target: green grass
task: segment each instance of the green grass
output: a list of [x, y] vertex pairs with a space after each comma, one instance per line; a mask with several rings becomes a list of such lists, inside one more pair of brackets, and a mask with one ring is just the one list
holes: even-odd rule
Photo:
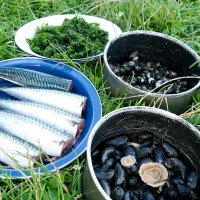
[[[196, 51], [200, 56], [200, 17], [199, 13], [200, 7], [200, 1], [184, 0], [177, 1], [173, 0], [82, 0], [70, 0], [66, 1], [60, 0], [0, 0], [0, 60], [25, 56], [30, 56], [22, 51], [14, 44], [14, 37], [15, 33], [20, 27], [28, 22], [38, 18], [56, 14], [61, 14], [78, 13], [96, 16], [106, 18], [119, 26], [123, 31], [140, 30], [151, 30], [161, 32], [172, 36], [186, 43]], [[11, 200], [9, 199], [30, 200], [34, 199], [41, 200], [50, 199], [54, 200], [83, 199], [83, 194], [81, 180], [83, 166], [85, 162], [85, 154], [65, 168], [52, 173], [47, 173], [43, 176], [33, 172], [32, 178], [22, 180], [0, 179], [0, 199]], [[103, 115], [121, 107], [132, 105], [135, 103], [127, 99], [111, 97], [106, 93], [106, 85], [102, 78], [103, 60], [98, 60], [94, 62], [89, 62], [79, 65], [72, 63], [65, 57], [68, 62], [87, 76], [98, 90], [102, 103], [103, 111]], [[181, 116], [200, 129], [200, 92], [194, 96], [193, 102], [186, 112], [181, 114]], [[136, 105], [141, 105], [139, 101]]]

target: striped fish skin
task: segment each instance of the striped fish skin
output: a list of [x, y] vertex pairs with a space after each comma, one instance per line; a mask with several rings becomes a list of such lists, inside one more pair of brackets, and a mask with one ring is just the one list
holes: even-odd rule
[[[14, 113], [1, 110], [0, 111], [0, 124], [1, 130], [20, 138], [36, 146], [46, 153], [47, 155], [54, 156], [61, 156], [63, 151], [67, 151], [72, 147], [73, 143], [73, 138], [58, 130], [49, 126], [46, 124], [38, 120], [25, 116]], [[64, 149], [67, 148], [69, 149]]]
[[35, 88], [31, 87], [4, 87], [0, 89], [3, 90], [1, 91], [8, 93], [8, 94], [21, 100], [26, 100], [51, 106], [54, 107], [64, 110], [70, 113], [79, 117], [81, 117], [86, 105], [87, 97], [82, 96], [77, 94], [66, 92], [54, 89]]
[[36, 119], [40, 120], [45, 123], [58, 129], [71, 136], [75, 139], [79, 133], [80, 135], [85, 125], [85, 120], [81, 118], [75, 116], [71, 114], [60, 109], [55, 108], [47, 105], [36, 103], [28, 101], [11, 100], [7, 99], [0, 99], [0, 107], [7, 110], [15, 112], [19, 114], [35, 118]]
[[6, 67], [0, 67], [0, 78], [1, 78], [19, 85], [24, 86], [43, 87], [51, 89], [59, 89], [64, 90], [71, 91], [72, 87], [72, 80], [70, 80], [63, 78], [40, 72], [32, 70], [22, 68]]
[[17, 166], [27, 167], [34, 164], [34, 161], [32, 160], [38, 160], [39, 156], [41, 153], [40, 149], [16, 137], [5, 132], [0, 131], [0, 161], [12, 167], [13, 166], [19, 167]]

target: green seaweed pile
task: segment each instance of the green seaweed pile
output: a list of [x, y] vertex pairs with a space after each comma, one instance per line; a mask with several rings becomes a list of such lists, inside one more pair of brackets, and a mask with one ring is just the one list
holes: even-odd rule
[[47, 24], [37, 28], [35, 35], [33, 39], [27, 39], [27, 41], [34, 52], [49, 58], [62, 59], [63, 57], [62, 53], [66, 54], [70, 59], [74, 59], [85, 58], [97, 55], [103, 52], [105, 45], [108, 41], [108, 33], [100, 28], [98, 23], [87, 23], [81, 16], [77, 16], [69, 20], [66, 18], [63, 22], [61, 26], [50, 26]]

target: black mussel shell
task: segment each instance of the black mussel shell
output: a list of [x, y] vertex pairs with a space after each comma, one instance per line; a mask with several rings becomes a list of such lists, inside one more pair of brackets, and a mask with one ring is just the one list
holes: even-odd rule
[[160, 146], [158, 146], [158, 147], [154, 149], [153, 153], [154, 161], [159, 163], [164, 164], [166, 159], [165, 153], [163, 148]]
[[189, 189], [189, 187], [182, 184], [178, 184], [180, 185], [177, 185], [177, 189], [181, 197], [185, 199], [192, 200], [197, 200], [197, 196], [196, 195], [191, 189], [190, 187]]
[[101, 164], [97, 162], [96, 161], [93, 165], [94, 170], [96, 168], [100, 168], [101, 166]]
[[150, 147], [144, 147], [146, 148], [141, 148], [136, 150], [136, 156], [139, 160], [140, 159], [150, 155], [152, 150]]
[[193, 190], [189, 189], [187, 192], [187, 198], [193, 200], [197, 200], [198, 199], [196, 194], [195, 194]]
[[172, 169], [173, 167], [173, 163], [169, 158], [165, 158], [165, 159], [164, 163], [163, 163], [166, 168], [168, 169]]
[[129, 180], [128, 183], [128, 187], [131, 189], [135, 188], [137, 186], [139, 182], [139, 178], [137, 177], [132, 176]]
[[169, 157], [173, 157], [178, 158], [178, 154], [176, 150], [169, 144], [167, 143], [163, 143], [162, 146], [164, 149], [166, 153]]
[[97, 177], [97, 179], [101, 180], [101, 179], [105, 180], [109, 180], [110, 179], [114, 176], [115, 172], [113, 169], [112, 169], [105, 171], [100, 170], [102, 169], [97, 168], [95, 169], [94, 169], [96, 177]]
[[138, 166], [134, 165], [130, 166], [130, 167], [126, 169], [127, 173], [128, 173], [132, 175], [137, 175], [138, 174], [138, 170], [139, 170]]
[[115, 185], [120, 185], [125, 182], [126, 174], [125, 170], [120, 163], [116, 162], [115, 167], [115, 177], [114, 175], [115, 179]]
[[124, 196], [124, 191], [120, 186], [116, 186], [116, 188], [115, 186], [111, 192], [111, 197], [116, 200], [122, 200]]
[[176, 199], [178, 195], [178, 194], [177, 190], [173, 187], [170, 187], [167, 191], [167, 195], [169, 199]]
[[165, 196], [164, 198], [163, 194], [158, 194], [156, 198], [156, 200], [165, 200]]
[[124, 149], [124, 155], [126, 156], [130, 155], [131, 156], [136, 157], [136, 151], [133, 145], [127, 145]]
[[196, 188], [198, 181], [198, 174], [199, 173], [192, 171], [188, 174], [187, 180], [188, 181], [186, 181], [188, 186], [193, 189]]
[[114, 139], [108, 140], [106, 143], [109, 145], [117, 146], [121, 146], [127, 143], [128, 139], [128, 137], [126, 136], [121, 135], [119, 136]]
[[155, 200], [155, 197], [152, 192], [148, 189], [144, 189], [144, 191], [142, 195], [142, 200]]
[[139, 167], [143, 164], [151, 162], [153, 162], [153, 159], [149, 157], [146, 157], [144, 158], [138, 162], [137, 166], [138, 164], [138, 168]]
[[118, 161], [119, 160], [123, 157], [123, 153], [119, 150], [116, 150], [115, 153], [115, 157]]
[[92, 158], [95, 159], [95, 158], [100, 156], [101, 152], [99, 149], [97, 149], [93, 151], [92, 154]]
[[174, 178], [171, 179], [171, 180], [176, 187], [178, 185], [181, 184], [183, 185], [184, 184], [184, 180], [182, 178], [178, 177]]
[[109, 181], [105, 180], [100, 180], [100, 183], [103, 189], [107, 194], [110, 198], [111, 195], [111, 189]]
[[125, 200], [131, 200], [132, 199], [132, 195], [131, 191], [127, 190], [126, 192], [125, 190], [124, 199]]
[[137, 190], [133, 190], [132, 193], [132, 199], [135, 200], [140, 200], [141, 199], [140, 196], [139, 192]]
[[102, 163], [104, 163], [106, 160], [114, 155], [115, 155], [116, 149], [116, 148], [112, 146], [109, 146], [105, 148], [102, 153], [101, 158]]
[[114, 165], [115, 159], [113, 158], [108, 158], [102, 165], [101, 167], [102, 171], [105, 171], [109, 169]]
[[148, 140], [150, 141], [147, 141], [143, 143], [140, 144], [139, 148], [150, 147], [152, 147], [153, 143], [153, 140]]
[[187, 171], [186, 167], [183, 163], [183, 162], [176, 158], [170, 158], [171, 162], [172, 161], [174, 168], [178, 171], [179, 171], [180, 174], [183, 179], [187, 178], [186, 177]]

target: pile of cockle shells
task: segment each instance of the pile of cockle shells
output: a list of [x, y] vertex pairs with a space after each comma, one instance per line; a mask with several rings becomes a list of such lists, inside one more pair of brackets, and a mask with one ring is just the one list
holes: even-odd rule
[[[110, 63], [109, 64], [110, 67], [115, 74], [120, 77], [126, 82], [130, 84], [135, 87], [144, 91], [151, 91], [156, 88], [158, 88], [154, 91], [169, 94], [174, 94], [186, 91], [191, 88], [190, 87], [187, 80], [185, 79], [181, 79], [175, 80], [172, 82], [168, 82], [171, 80], [179, 77], [179, 75], [174, 71], [169, 70], [166, 66], [160, 64], [162, 63], [158, 62], [155, 62], [149, 61], [145, 63], [145, 62], [140, 61], [137, 50], [129, 55], [129, 59], [122, 63], [118, 63], [114, 65]], [[163, 84], [167, 81], [166, 85]]]
[[184, 157], [170, 144], [166, 142], [162, 143], [157, 142], [154, 138], [154, 134], [148, 131], [144, 131], [137, 134], [134, 140], [125, 135], [121, 135], [107, 139], [95, 148], [92, 152], [92, 158], [93, 166], [97, 179], [108, 196], [114, 200], [136, 200], [143, 199], [141, 200], [172, 199], [188, 199], [196, 200], [197, 196], [198, 174], [189, 163], [191, 162]]

